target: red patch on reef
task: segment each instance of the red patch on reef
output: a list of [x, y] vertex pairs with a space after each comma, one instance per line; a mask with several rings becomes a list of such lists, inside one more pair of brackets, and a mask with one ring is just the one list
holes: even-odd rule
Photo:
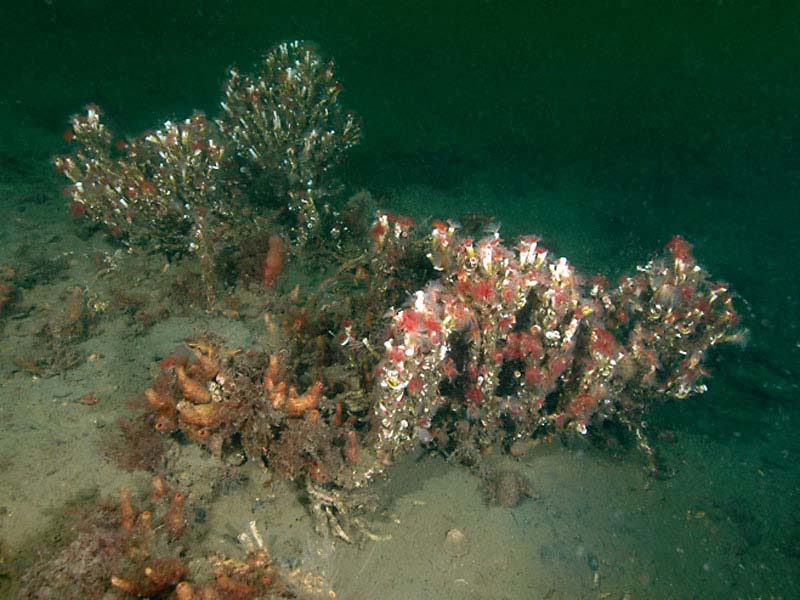
[[616, 358], [619, 353], [619, 345], [613, 335], [606, 330], [596, 326], [591, 333], [590, 349], [593, 354], [598, 353], [609, 358]]
[[416, 223], [411, 218], [400, 215], [394, 215], [393, 219], [397, 226], [402, 229], [405, 230], [412, 228]]
[[675, 259], [685, 262], [691, 262], [693, 258], [691, 253], [692, 247], [682, 236], [676, 235], [667, 243], [666, 247]]
[[388, 352], [388, 356], [391, 362], [396, 364], [400, 364], [404, 361], [405, 357], [405, 349], [402, 347], [394, 347]]
[[472, 296], [476, 302], [490, 304], [494, 302], [495, 296], [494, 288], [490, 281], [482, 280], [475, 284], [472, 289]]
[[506, 345], [502, 348], [504, 357], [509, 360], [517, 360], [522, 358], [519, 335], [512, 332], [507, 336]]
[[147, 196], [152, 196], [156, 194], [157, 190], [155, 183], [149, 180], [145, 180], [140, 183], [140, 188], [143, 194]]
[[505, 332], [509, 331], [513, 328], [516, 323], [515, 317], [511, 316], [501, 318], [498, 322], [498, 329]]
[[569, 357], [565, 356], [560, 356], [551, 361], [548, 367], [550, 375], [554, 381], [562, 375], [566, 369], [570, 361]]
[[541, 342], [533, 335], [527, 332], [521, 332], [519, 339], [519, 345], [521, 354], [524, 356], [539, 361], [543, 356], [543, 350]]
[[374, 242], [377, 246], [381, 246], [385, 238], [388, 233], [388, 225], [383, 221], [377, 220], [373, 225], [370, 231], [371, 236]]
[[424, 330], [424, 315], [412, 309], [406, 309], [401, 312], [399, 322], [399, 326], [402, 331], [409, 332], [418, 332]]
[[536, 385], [541, 384], [543, 380], [543, 374], [540, 368], [535, 365], [528, 365], [525, 370], [524, 378], [527, 384]]
[[571, 416], [576, 417], [580, 415], [589, 415], [593, 413], [596, 407], [598, 402], [597, 398], [588, 394], [582, 394], [577, 397], [568, 404], [567, 411]]
[[441, 325], [433, 315], [428, 314], [424, 316], [424, 326], [427, 331], [433, 333], [441, 333]]
[[455, 363], [452, 358], [448, 357], [445, 361], [443, 366], [445, 375], [450, 381], [454, 380], [458, 374], [458, 371]]
[[467, 400], [476, 404], [480, 404], [483, 399], [483, 394], [478, 386], [472, 386], [466, 391], [466, 396]]
[[84, 216], [86, 212], [86, 208], [84, 204], [79, 202], [71, 202], [69, 206], [69, 211], [70, 215], [74, 218], [80, 218]]
[[409, 382], [407, 386], [407, 391], [413, 395], [417, 395], [423, 390], [424, 384], [421, 378], [414, 376]]
[[462, 297], [466, 297], [470, 294], [471, 286], [470, 282], [466, 278], [459, 277], [455, 284], [455, 289], [457, 294]]

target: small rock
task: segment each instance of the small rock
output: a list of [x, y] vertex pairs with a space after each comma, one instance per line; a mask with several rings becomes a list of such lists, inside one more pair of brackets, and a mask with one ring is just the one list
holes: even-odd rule
[[490, 505], [499, 505], [506, 508], [516, 508], [525, 498], [537, 499], [538, 495], [534, 490], [528, 479], [513, 470], [488, 470], [483, 473], [483, 483], [487, 499]]
[[444, 547], [446, 553], [452, 557], [457, 558], [465, 556], [468, 553], [469, 549], [468, 541], [466, 535], [459, 529], [455, 528], [448, 531], [445, 536]]

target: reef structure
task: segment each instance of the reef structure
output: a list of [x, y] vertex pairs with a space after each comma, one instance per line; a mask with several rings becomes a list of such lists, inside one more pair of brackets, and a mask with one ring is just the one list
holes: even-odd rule
[[36, 562], [24, 577], [21, 597], [27, 600], [58, 598], [62, 600], [84, 600], [89, 598], [202, 600], [278, 598], [332, 599], [336, 595], [326, 589], [323, 580], [298, 570], [280, 569], [274, 565], [255, 520], [237, 538], [241, 546], [242, 556], [235, 558], [217, 555], [206, 557], [191, 556], [197, 541], [188, 523], [185, 492], [170, 488], [159, 475], [152, 479], [147, 497], [135, 497], [126, 487], [119, 491], [117, 503], [103, 502], [81, 523], [71, 541], [53, 556], [47, 556]]
[[343, 110], [338, 102], [341, 86], [334, 76], [334, 62], [324, 62], [313, 45], [306, 42], [294, 41], [277, 45], [264, 58], [256, 75], [242, 75], [237, 68], [231, 68], [224, 89], [225, 99], [222, 103], [224, 114], [218, 121], [221, 131], [236, 154], [249, 183], [264, 177], [277, 194], [288, 198], [288, 209], [296, 216], [293, 229], [296, 242], [301, 245], [320, 234], [320, 205], [339, 192], [339, 183], [334, 174], [334, 169], [360, 138], [360, 124], [353, 114]]
[[667, 244], [667, 254], [655, 258], [612, 288], [602, 277], [583, 282], [565, 258], [553, 258], [536, 237], [521, 237], [514, 249], [504, 246], [497, 232], [478, 240], [459, 236], [455, 224], [438, 222], [433, 227], [428, 255], [440, 277], [412, 294], [411, 299], [391, 316], [391, 327], [377, 371], [373, 416], [378, 425], [376, 449], [385, 460], [417, 443], [453, 450], [455, 446], [481, 448], [498, 441], [507, 445], [531, 435], [570, 430], [586, 434], [591, 425], [615, 419], [631, 429], [648, 455], [652, 454], [642, 433], [642, 416], [651, 402], [659, 398], [681, 399], [704, 391], [705, 361], [711, 347], [740, 340], [743, 336], [727, 284], [710, 281], [706, 272], [694, 261], [689, 244], [679, 235]]
[[[286, 212], [296, 248], [319, 236], [324, 215], [334, 214], [328, 203], [342, 191], [335, 169], [360, 138], [360, 124], [354, 115], [343, 110], [338, 100], [342, 87], [335, 77], [333, 62], [324, 62], [312, 44], [298, 41], [276, 45], [265, 55], [258, 75], [246, 75], [231, 67], [224, 89], [223, 113], [215, 120], [198, 111], [184, 121], [166, 121], [157, 129], [126, 140], [116, 138], [104, 123], [102, 110], [93, 104], [72, 118], [64, 139], [75, 148], [72, 153], [54, 158], [55, 168], [71, 182], [63, 191], [70, 198], [69, 213], [107, 231], [110, 237], [132, 252], [160, 252], [171, 258], [184, 255], [197, 256], [208, 307], [214, 307], [220, 276], [218, 272], [219, 257], [241, 247], [245, 241], [270, 238], [266, 228], [275, 218], [265, 206], [280, 205], [279, 215]], [[267, 286], [278, 272], [275, 262], [265, 274]]]
[[[583, 280], [566, 258], [553, 256], [536, 236], [522, 236], [508, 247], [496, 230], [468, 233], [451, 221], [435, 221], [427, 229], [404, 217], [380, 210], [369, 228], [369, 194], [357, 194], [340, 214], [327, 204], [342, 188], [334, 171], [360, 137], [360, 122], [339, 105], [340, 84], [311, 43], [292, 42], [275, 45], [252, 76], [230, 69], [220, 116], [211, 120], [201, 113], [116, 144], [94, 105], [74, 118], [66, 137], [78, 149], [54, 162], [69, 181], [70, 212], [104, 228], [130, 249], [197, 256], [209, 307], [215, 303], [217, 259], [224, 251], [242, 250], [245, 237], [265, 250], [257, 290], [283, 309], [283, 335], [274, 352], [228, 347], [212, 333], [193, 338], [161, 363], [162, 373], [143, 395], [157, 431], [200, 444], [217, 456], [238, 445], [246, 457], [304, 485], [312, 509], [344, 539], [349, 538], [338, 518], [350, 514], [340, 491], [358, 488], [402, 453], [420, 445], [474, 465], [494, 443], [507, 448], [539, 436], [601, 434], [608, 423], [620, 424], [647, 454], [651, 471], [658, 469], [644, 427], [646, 411], [655, 401], [704, 393], [707, 357], [715, 346], [740, 340], [743, 335], [727, 284], [712, 281], [681, 236], [674, 237], [663, 252], [613, 286], [600, 276]], [[288, 263], [284, 239], [294, 241], [293, 256], [302, 255], [329, 276], [310, 292], [308, 306], [299, 306], [300, 288], [282, 296], [278, 282]], [[269, 223], [260, 209], [265, 193], [285, 206]], [[338, 235], [344, 230], [362, 233], [345, 249]], [[328, 215], [334, 221], [323, 237]]]

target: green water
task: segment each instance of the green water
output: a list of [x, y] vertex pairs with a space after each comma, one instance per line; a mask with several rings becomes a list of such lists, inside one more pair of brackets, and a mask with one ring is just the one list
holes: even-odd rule
[[[368, 188], [384, 208], [422, 218], [487, 213], [501, 222], [504, 237], [537, 232], [583, 272], [621, 273], [646, 260], [676, 232], [693, 242], [699, 262], [735, 289], [751, 341], [745, 349], [726, 349], [715, 356], [708, 395], [657, 409], [653, 421], [676, 432], [678, 443], [665, 450], [679, 469], [669, 482], [646, 481], [629, 455], [627, 476], [603, 476], [607, 457], [592, 455], [600, 473], [585, 474], [587, 490], [580, 490], [582, 455], [568, 454], [564, 487], [551, 484], [563, 507], [531, 503], [508, 532], [515, 558], [492, 585], [471, 583], [469, 588], [441, 587], [411, 551], [382, 559], [344, 549], [340, 571], [358, 575], [341, 584], [342, 598], [600, 598], [622, 598], [628, 589], [634, 598], [800, 598], [800, 546], [797, 379], [800, 369], [800, 109], [800, 7], [768, 2], [439, 2], [368, 3], [350, 2], [119, 2], [40, 0], [1, 8], [0, 177], [2, 181], [0, 263], [25, 264], [14, 223], [38, 221], [41, 239], [55, 256], [75, 233], [49, 159], [67, 148], [62, 136], [69, 117], [91, 101], [102, 106], [118, 133], [134, 135], [169, 118], [185, 118], [196, 108], [216, 115], [226, 68], [234, 63], [247, 70], [278, 40], [309, 39], [336, 62], [343, 104], [363, 119], [364, 139], [345, 165], [344, 178], [351, 190]], [[405, 485], [433, 505], [468, 485], [434, 464], [417, 476], [401, 470]], [[578, 588], [568, 581], [576, 560], [585, 572], [586, 548], [606, 548], [610, 587], [598, 588], [586, 571]], [[536, 546], [532, 523], [564, 527], [563, 545]], [[0, 378], [4, 403], [26, 385], [12, 368]], [[366, 559], [381, 588], [360, 584]], [[621, 545], [649, 563], [627, 568]], [[527, 576], [525, 561], [538, 565], [542, 585]], [[0, 512], [0, 543], [10, 522], [11, 517]], [[615, 512], [617, 502], [634, 516], [625, 519]], [[3, 466], [22, 458], [5, 451]], [[8, 405], [19, 423], [24, 407]], [[642, 500], [631, 500], [627, 486], [635, 486]], [[21, 542], [4, 551], [12, 562]], [[0, 564], [0, 574], [17, 572]], [[146, 382], [146, 365], [137, 376]]]

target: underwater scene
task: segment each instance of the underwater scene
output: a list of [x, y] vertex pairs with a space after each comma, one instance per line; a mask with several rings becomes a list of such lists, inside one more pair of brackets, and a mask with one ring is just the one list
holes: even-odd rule
[[765, 2], [332, 2], [36, 0], [2, 7], [0, 146], [0, 599], [29, 600], [487, 599], [493, 600], [800, 599], [800, 406], [797, 401], [800, 365], [800, 8]]

